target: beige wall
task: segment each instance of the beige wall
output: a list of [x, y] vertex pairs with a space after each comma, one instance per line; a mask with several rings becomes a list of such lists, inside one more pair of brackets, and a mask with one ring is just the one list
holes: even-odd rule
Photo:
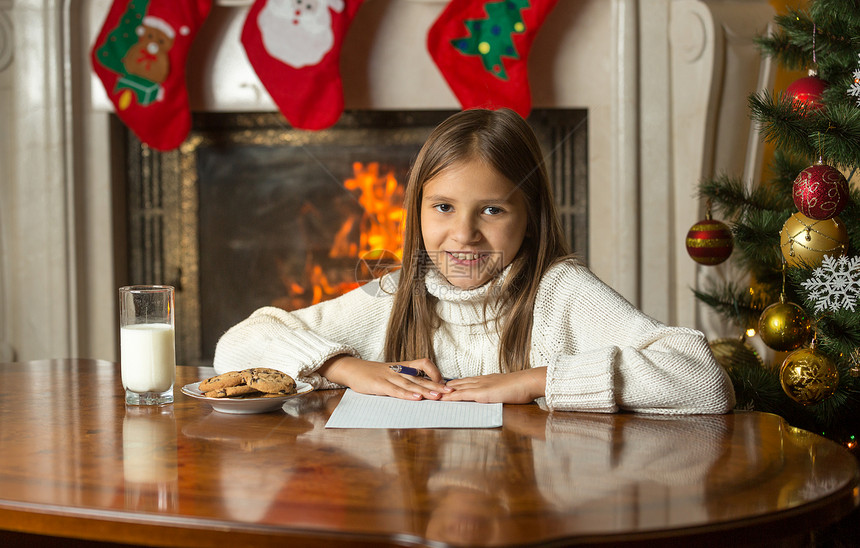
[[[12, 25], [9, 11], [11, 0], [0, 1], [0, 303], [7, 303], [10, 289], [7, 276], [6, 268], [2, 268], [3, 257], [11, 256], [12, 252], [10, 247], [13, 243], [12, 234], [9, 233], [9, 218], [11, 214], [9, 193], [9, 188], [3, 181], [11, 181], [13, 174], [12, 166], [10, 160], [13, 148], [14, 127], [13, 122], [11, 97], [13, 88], [13, 74], [9, 67], [12, 61]], [[0, 360], [5, 361], [12, 359], [12, 332], [8, 315], [0, 313]], [[4, 305], [0, 304], [0, 312], [3, 311]]]

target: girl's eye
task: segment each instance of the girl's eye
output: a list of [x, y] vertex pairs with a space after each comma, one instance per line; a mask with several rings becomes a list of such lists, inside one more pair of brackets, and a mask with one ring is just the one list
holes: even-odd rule
[[435, 207], [433, 208], [442, 213], [446, 213], [451, 211], [453, 207], [449, 204], [439, 204], [434, 206]]
[[488, 215], [497, 215], [501, 213], [503, 213], [504, 210], [498, 207], [492, 206], [488, 206], [484, 208], [483, 212]]

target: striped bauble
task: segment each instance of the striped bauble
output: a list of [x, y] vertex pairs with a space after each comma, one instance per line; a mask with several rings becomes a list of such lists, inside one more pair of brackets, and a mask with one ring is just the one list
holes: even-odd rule
[[733, 237], [730, 229], [725, 223], [707, 218], [694, 224], [687, 233], [686, 242], [686, 249], [691, 258], [702, 265], [716, 265], [722, 263], [731, 255], [733, 248]]

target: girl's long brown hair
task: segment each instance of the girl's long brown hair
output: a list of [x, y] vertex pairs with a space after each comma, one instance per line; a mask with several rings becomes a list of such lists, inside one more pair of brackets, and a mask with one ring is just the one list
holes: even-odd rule
[[543, 274], [558, 260], [570, 254], [559, 223], [551, 190], [537, 138], [527, 122], [514, 111], [506, 109], [495, 110], [469, 109], [451, 116], [433, 131], [419, 153], [410, 172], [405, 195], [406, 218], [402, 269], [389, 322], [385, 346], [385, 361], [401, 361], [424, 358], [434, 361], [433, 334], [440, 321], [435, 309], [436, 299], [426, 291], [424, 278], [427, 268], [433, 268], [423, 243], [420, 214], [424, 185], [449, 167], [467, 160], [482, 160], [514, 183], [523, 194], [528, 210], [526, 235], [522, 245], [511, 263], [511, 269], [500, 289], [498, 303], [504, 319], [500, 323], [499, 360], [503, 370], [509, 372], [528, 368], [535, 297]]

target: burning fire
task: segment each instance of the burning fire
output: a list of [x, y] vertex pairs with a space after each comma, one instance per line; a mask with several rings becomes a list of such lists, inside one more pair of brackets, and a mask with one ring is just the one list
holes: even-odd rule
[[379, 176], [379, 163], [373, 162], [366, 167], [360, 162], [355, 162], [353, 166], [354, 178], [344, 181], [344, 187], [356, 193], [359, 203], [364, 208], [364, 214], [360, 220], [361, 226], [359, 243], [349, 242], [347, 238], [352, 229], [356, 218], [351, 218], [344, 222], [329, 253], [330, 258], [352, 257], [357, 258], [364, 257], [370, 253], [385, 251], [392, 252], [398, 259], [402, 259], [402, 234], [400, 228], [406, 213], [402, 206], [403, 200], [403, 192], [393, 173], [389, 172], [384, 176]]
[[[403, 248], [401, 225], [405, 217], [405, 210], [403, 206], [403, 191], [392, 171], [380, 176], [378, 162], [372, 162], [366, 165], [356, 161], [353, 165], [354, 177], [344, 181], [344, 187], [354, 193], [363, 210], [362, 216], [351, 216], [344, 220], [337, 232], [328, 254], [329, 259], [354, 259], [354, 273], [347, 281], [331, 282], [323, 268], [309, 253], [305, 267], [306, 286], [294, 280], [284, 280], [288, 296], [274, 304], [287, 309], [294, 309], [331, 299], [359, 286], [379, 274], [380, 268], [388, 269], [402, 260]], [[359, 239], [355, 241], [356, 224], [359, 230]]]

